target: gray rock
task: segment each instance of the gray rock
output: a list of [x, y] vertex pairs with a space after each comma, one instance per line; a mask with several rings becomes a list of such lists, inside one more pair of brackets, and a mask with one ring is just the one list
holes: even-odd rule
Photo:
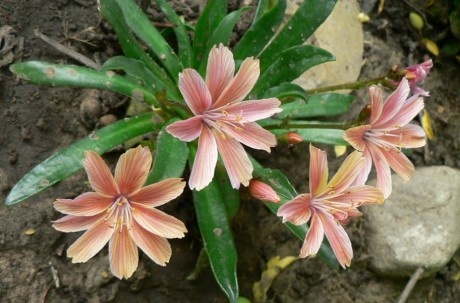
[[391, 195], [382, 206], [375, 205], [363, 207], [364, 216], [368, 227], [366, 235], [373, 266], [378, 272], [389, 275], [396, 275], [400, 276], [409, 275], [418, 267], [424, 267], [426, 274], [431, 274], [442, 268], [452, 257], [455, 252], [460, 246], [460, 171], [455, 169], [443, 166], [435, 166], [417, 169], [409, 182], [405, 182], [397, 176], [393, 176], [393, 190]]

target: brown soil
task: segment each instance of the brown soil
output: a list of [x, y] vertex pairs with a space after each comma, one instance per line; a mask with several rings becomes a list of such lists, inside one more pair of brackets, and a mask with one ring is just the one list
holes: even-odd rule
[[[165, 207], [165, 211], [172, 213], [185, 222], [190, 232], [184, 240], [172, 241], [174, 251], [170, 264], [165, 268], [157, 266], [143, 255], [138, 269], [130, 280], [120, 281], [110, 275], [106, 249], [84, 264], [72, 264], [65, 254], [65, 249], [80, 235], [59, 233], [52, 228], [50, 222], [62, 216], [51, 207], [55, 198], [71, 198], [87, 190], [86, 175], [80, 172], [48, 190], [16, 206], [0, 206], [0, 302], [227, 302], [207, 268], [194, 282], [185, 279], [192, 271], [201, 246], [199, 233], [188, 194]], [[81, 107], [82, 102], [91, 92], [79, 89], [42, 87], [19, 80], [5, 66], [0, 69], [0, 129], [0, 200], [3, 201], [11, 187], [28, 171], [58, 150], [85, 136], [102, 125], [101, 117], [109, 114], [122, 119], [128, 100], [116, 94], [104, 92], [95, 94], [101, 105], [101, 112], [91, 112], [91, 108]], [[43, 60], [53, 62], [76, 63], [34, 36], [33, 30], [37, 28], [43, 33], [60, 41], [94, 60], [101, 62], [119, 52], [114, 35], [98, 13], [95, 0], [3, 0], [0, 4], [0, 25], [10, 25], [16, 30], [15, 37], [24, 37], [24, 49], [15, 48], [15, 62], [30, 60]], [[369, 257], [364, 239], [366, 221], [356, 219], [348, 228], [356, 255], [350, 269], [333, 271], [318, 259], [297, 261], [278, 276], [268, 294], [269, 302], [394, 302], [402, 291], [408, 279], [396, 279], [377, 276], [369, 267]], [[269, 259], [275, 256], [297, 255], [301, 243], [261, 204], [246, 198], [234, 222], [235, 237], [239, 252], [239, 276], [241, 295], [251, 299], [252, 286], [259, 278]], [[432, 115], [436, 137], [427, 147], [415, 151], [411, 157], [418, 166], [443, 165], [460, 168], [459, 63], [449, 58], [438, 58], [425, 84], [432, 96], [426, 100], [426, 107]], [[394, 63], [408, 64], [422, 61], [426, 52], [417, 44], [418, 37], [407, 24], [408, 7], [396, 0], [387, 0], [384, 12], [366, 25], [365, 63], [362, 78], [382, 75]], [[460, 302], [459, 266], [452, 260], [436, 275], [418, 282], [408, 302]], [[282, 169], [299, 191], [307, 190], [307, 143], [292, 147], [280, 146], [273, 151], [273, 160], [264, 160], [273, 167]], [[197, 6], [185, 5], [179, 0], [181, 11], [193, 20], [197, 15]], [[368, 98], [363, 90], [357, 93], [358, 98], [354, 110], [358, 111]], [[114, 161], [122, 148], [107, 154], [106, 159]]]

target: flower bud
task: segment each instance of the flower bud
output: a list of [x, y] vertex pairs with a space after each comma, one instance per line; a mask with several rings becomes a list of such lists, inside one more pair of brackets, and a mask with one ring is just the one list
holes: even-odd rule
[[282, 200], [280, 198], [273, 188], [267, 184], [259, 180], [251, 180], [249, 186], [249, 192], [251, 196], [255, 198], [260, 200], [265, 201], [276, 203], [278, 203]]
[[302, 142], [303, 140], [302, 136], [297, 133], [293, 132], [290, 132], [287, 134], [288, 138], [288, 143], [291, 144], [297, 144]]

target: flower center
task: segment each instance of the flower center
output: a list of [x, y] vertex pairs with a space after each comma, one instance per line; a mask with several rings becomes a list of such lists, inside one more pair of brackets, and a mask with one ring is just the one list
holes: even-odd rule
[[228, 129], [232, 128], [237, 131], [243, 131], [243, 127], [240, 127], [244, 125], [243, 113], [236, 113], [238, 114], [230, 113], [224, 109], [227, 106], [223, 106], [223, 107], [216, 109], [208, 111], [204, 114], [204, 122], [209, 126], [217, 131], [223, 139], [229, 138], [233, 137], [229, 134]]
[[112, 228], [118, 229], [120, 233], [124, 228], [131, 229], [132, 223], [132, 212], [134, 209], [129, 202], [128, 198], [120, 194], [116, 199], [112, 205], [107, 209], [107, 215], [105, 219], [106, 223]]

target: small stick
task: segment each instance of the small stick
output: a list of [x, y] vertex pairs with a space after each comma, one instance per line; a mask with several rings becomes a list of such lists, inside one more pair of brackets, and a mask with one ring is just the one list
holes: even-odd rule
[[35, 35], [61, 52], [89, 67], [95, 69], [100, 69], [101, 65], [94, 61], [77, 52], [72, 50], [53, 39], [48, 37], [40, 32], [38, 29], [35, 29], [34, 32]]
[[421, 277], [422, 273], [423, 275], [424, 270], [422, 267], [418, 267], [412, 275], [410, 279], [406, 285], [404, 289], [397, 302], [398, 303], [405, 303], [407, 299], [417, 282]]

